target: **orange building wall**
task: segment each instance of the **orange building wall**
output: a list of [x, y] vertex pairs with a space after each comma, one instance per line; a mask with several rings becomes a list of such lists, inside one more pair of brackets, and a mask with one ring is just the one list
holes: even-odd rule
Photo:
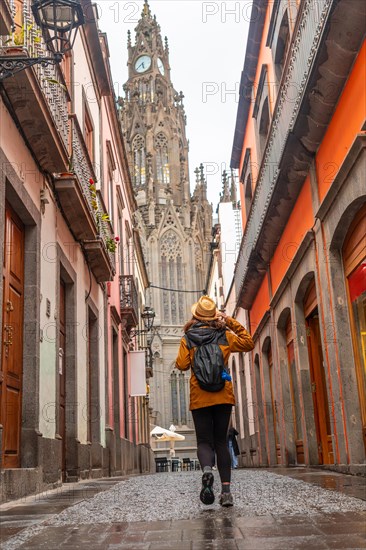
[[311, 191], [310, 176], [308, 175], [303, 186], [289, 219], [280, 240], [272, 259], [270, 263], [270, 267], [272, 290], [272, 295], [276, 292], [293, 258], [297, 251], [306, 232], [313, 226], [314, 222]]
[[337, 107], [323, 140], [316, 155], [316, 166], [319, 195], [320, 202], [323, 200], [348, 152], [356, 136], [361, 130], [366, 118], [366, 75], [365, 71], [366, 61], [366, 42], [365, 40], [363, 46], [356, 60], [355, 64], [344, 89]]
[[268, 276], [266, 275], [263, 280], [252, 307], [250, 311], [250, 331], [252, 335], [257, 328], [261, 320], [265, 313], [269, 308], [269, 295]]

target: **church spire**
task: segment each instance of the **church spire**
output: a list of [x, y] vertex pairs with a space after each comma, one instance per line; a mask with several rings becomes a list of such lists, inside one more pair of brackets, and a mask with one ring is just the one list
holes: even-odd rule
[[151, 19], [151, 11], [148, 2], [148, 0], [145, 0], [144, 3], [142, 14], [141, 13], [142, 18], [149, 19]]
[[237, 192], [235, 178], [233, 169], [231, 169], [231, 186], [230, 193], [231, 201], [236, 207], [237, 201]]
[[207, 198], [207, 183], [204, 174], [204, 167], [202, 163], [201, 163], [199, 169], [200, 167], [200, 176], [201, 192], [201, 196], [202, 200], [206, 200]]
[[222, 174], [223, 190], [220, 200], [220, 202], [231, 202], [231, 200], [229, 188], [229, 184], [226, 170], [224, 170]]
[[196, 168], [194, 172], [196, 177], [196, 183], [193, 195], [193, 200], [200, 201], [202, 202], [207, 201], [207, 183], [204, 174], [204, 165], [201, 163], [199, 167]]

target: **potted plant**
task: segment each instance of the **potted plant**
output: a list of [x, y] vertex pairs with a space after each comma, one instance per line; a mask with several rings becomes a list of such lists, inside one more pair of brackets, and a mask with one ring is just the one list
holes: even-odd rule
[[33, 48], [34, 44], [39, 44], [41, 41], [41, 34], [39, 28], [35, 32], [35, 36], [31, 37], [31, 32], [34, 26], [33, 24], [28, 24], [27, 27], [24, 23], [20, 29], [20, 30], [12, 32], [10, 37], [6, 42], [5, 40], [6, 47], [4, 47], [4, 52], [9, 55], [13, 55], [26, 54], [28, 45], [29, 53], [33, 53]]
[[121, 239], [117, 236], [113, 237], [109, 235], [106, 229], [106, 225], [110, 220], [109, 214], [100, 210], [98, 200], [96, 186], [94, 181], [91, 177], [89, 180], [89, 189], [91, 197], [91, 203], [94, 213], [97, 226], [98, 237], [103, 240], [105, 245], [108, 252], [114, 253]]
[[71, 155], [69, 159], [69, 162], [68, 171], [57, 174], [57, 176], [63, 178], [67, 178], [74, 177], [75, 175], [74, 169], [73, 166], [73, 155]]

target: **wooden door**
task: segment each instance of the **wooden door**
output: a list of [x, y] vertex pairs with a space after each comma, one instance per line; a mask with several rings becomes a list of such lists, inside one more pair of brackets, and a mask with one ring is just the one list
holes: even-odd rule
[[23, 322], [24, 278], [24, 228], [21, 222], [11, 208], [7, 204], [5, 214], [4, 252], [3, 273], [3, 300], [2, 323], [2, 355], [0, 375], [0, 422], [3, 427], [3, 437], [2, 452], [3, 460], [2, 467], [7, 468], [15, 468], [20, 467], [20, 441], [22, 394], [23, 352]]
[[366, 241], [365, 237], [366, 231], [366, 203], [357, 214], [350, 227], [346, 238], [342, 250], [349, 310], [351, 334], [354, 354], [358, 393], [361, 413], [362, 434], [365, 450], [366, 452]]
[[65, 284], [60, 280], [59, 309], [60, 316], [59, 335], [59, 368], [58, 372], [59, 380], [59, 434], [62, 439], [61, 462], [62, 476], [62, 480], [65, 481], [66, 475], [66, 374], [65, 369], [66, 343], [66, 315]]
[[329, 410], [326, 386], [325, 374], [318, 314], [318, 310], [316, 308], [306, 320], [308, 348], [310, 367], [311, 388], [314, 408], [314, 417], [316, 428], [319, 464], [334, 464]]

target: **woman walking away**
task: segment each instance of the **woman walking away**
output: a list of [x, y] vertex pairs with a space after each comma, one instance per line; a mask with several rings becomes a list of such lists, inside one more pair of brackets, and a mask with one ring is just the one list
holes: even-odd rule
[[231, 464], [233, 469], [236, 469], [238, 466], [238, 461], [237, 457], [240, 453], [239, 447], [238, 445], [236, 436], [238, 435], [238, 431], [233, 427], [230, 427], [228, 434], [228, 445], [231, 457]]
[[215, 454], [222, 487], [219, 501], [222, 506], [233, 506], [233, 499], [230, 491], [231, 473], [231, 459], [227, 444], [227, 435], [232, 406], [236, 403], [230, 376], [226, 369], [230, 353], [248, 351], [252, 350], [254, 346], [251, 336], [238, 321], [217, 310], [214, 301], [207, 296], [203, 296], [191, 308], [193, 317], [185, 326], [175, 366], [182, 371], [192, 368], [190, 382], [190, 404], [196, 432], [198, 451], [198, 458], [203, 471], [200, 498], [203, 503], [208, 505], [213, 503], [215, 498], [213, 490], [214, 477], [212, 471], [215, 461]]

